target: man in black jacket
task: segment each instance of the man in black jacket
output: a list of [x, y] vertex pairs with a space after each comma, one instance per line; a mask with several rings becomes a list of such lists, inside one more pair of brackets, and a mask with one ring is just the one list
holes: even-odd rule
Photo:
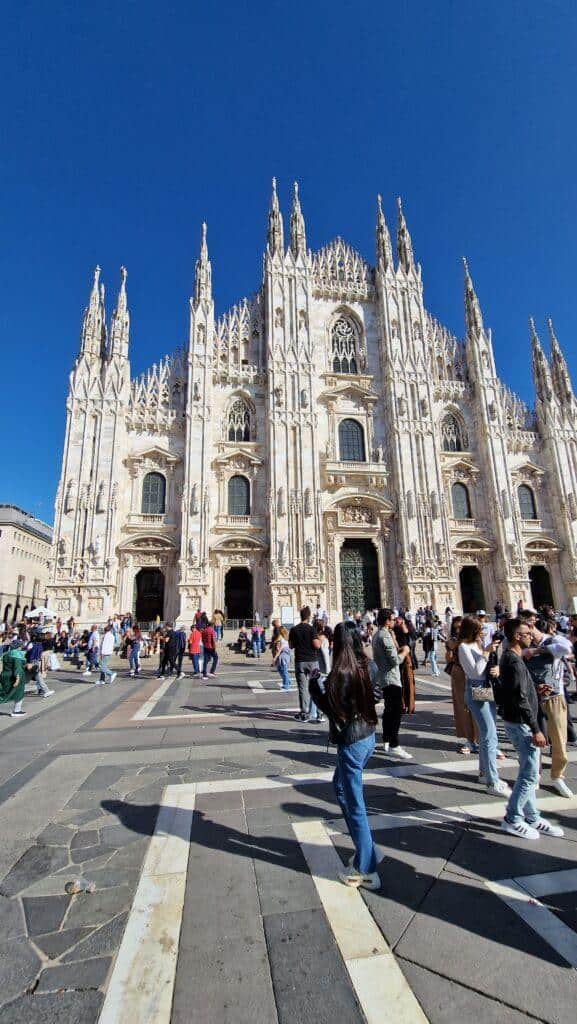
[[508, 647], [499, 663], [498, 702], [507, 735], [517, 752], [520, 766], [519, 773], [507, 805], [504, 819], [501, 825], [503, 831], [525, 839], [536, 840], [542, 834], [555, 837], [563, 837], [563, 830], [542, 818], [536, 805], [536, 789], [539, 773], [539, 749], [546, 745], [546, 740], [538, 725], [538, 700], [535, 685], [522, 656], [523, 652], [532, 646], [532, 628], [519, 618], [512, 618], [505, 623], [505, 631]]

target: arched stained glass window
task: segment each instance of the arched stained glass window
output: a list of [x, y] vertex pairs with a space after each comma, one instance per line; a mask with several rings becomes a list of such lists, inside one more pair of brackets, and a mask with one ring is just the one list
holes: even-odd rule
[[472, 518], [471, 513], [471, 509], [469, 493], [467, 487], [463, 484], [459, 482], [453, 484], [451, 493], [452, 497], [452, 505], [454, 519], [463, 520]]
[[441, 426], [441, 438], [443, 451], [456, 452], [467, 450], [468, 442], [465, 432], [463, 428], [455, 416], [449, 414], [444, 417]]
[[362, 462], [366, 461], [365, 453], [364, 434], [361, 424], [352, 419], [344, 419], [339, 426], [339, 448], [340, 458], [342, 461], [357, 462]]
[[227, 434], [228, 441], [237, 442], [246, 442], [250, 441], [250, 412], [248, 407], [242, 399], [238, 399], [233, 404], [230, 409], [228, 417]]
[[143, 482], [142, 497], [142, 514], [165, 514], [166, 481], [164, 476], [159, 473], [153, 472], [146, 475]]
[[249, 480], [245, 477], [241, 475], [235, 475], [230, 478], [228, 484], [228, 515], [250, 515], [250, 487]]
[[339, 317], [334, 323], [331, 329], [331, 347], [333, 372], [347, 374], [358, 374], [357, 334], [357, 330], [350, 320], [344, 317]]
[[525, 520], [535, 520], [538, 518], [534, 494], [531, 488], [524, 484], [519, 486], [518, 491], [518, 498], [521, 518]]

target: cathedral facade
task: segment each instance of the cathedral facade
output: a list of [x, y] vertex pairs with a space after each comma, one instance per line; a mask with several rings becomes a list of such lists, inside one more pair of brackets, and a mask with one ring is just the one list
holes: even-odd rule
[[531, 324], [536, 405], [533, 412], [498, 379], [491, 339], [465, 263], [465, 338], [459, 341], [425, 310], [421, 274], [400, 202], [395, 252], [378, 198], [374, 268], [339, 237], [315, 254], [307, 249], [305, 223], [295, 185], [287, 246], [274, 181], [261, 285], [257, 293], [215, 320], [205, 225], [195, 269], [188, 344], [131, 380], [126, 273], [108, 326], [98, 267], [82, 324], [80, 350], [70, 377], [62, 471], [56, 498], [50, 600], [59, 613], [85, 623], [129, 610], [142, 622], [169, 620], [189, 623], [196, 608], [222, 608], [231, 619], [278, 615], [288, 622], [303, 604], [324, 605], [334, 623], [347, 611], [392, 604], [473, 610], [501, 601], [570, 607], [577, 594], [577, 406], [564, 358], [549, 322], [551, 354], [546, 356]]

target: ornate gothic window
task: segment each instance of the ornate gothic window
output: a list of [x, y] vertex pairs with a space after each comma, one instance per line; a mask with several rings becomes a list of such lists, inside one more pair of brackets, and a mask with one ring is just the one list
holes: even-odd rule
[[228, 486], [228, 515], [241, 515], [246, 516], [250, 515], [250, 487], [249, 480], [245, 477], [241, 475], [235, 475], [229, 479]]
[[358, 374], [358, 345], [357, 330], [351, 321], [344, 317], [339, 317], [334, 323], [331, 329], [331, 341], [332, 363], [333, 372], [347, 374]]
[[165, 514], [166, 481], [164, 476], [159, 473], [153, 472], [147, 474], [144, 479], [142, 493], [142, 504], [141, 508], [143, 514]]
[[364, 433], [361, 424], [352, 419], [344, 419], [339, 425], [339, 448], [340, 458], [342, 461], [357, 462], [364, 462], [366, 459], [365, 454]]
[[444, 451], [455, 452], [459, 452], [467, 450], [468, 441], [464, 429], [454, 415], [448, 414], [444, 418], [441, 424], [441, 435], [442, 447]]
[[518, 487], [518, 498], [521, 518], [525, 520], [535, 520], [538, 518], [534, 494], [531, 488], [524, 484]]
[[246, 442], [250, 441], [250, 412], [248, 407], [242, 399], [238, 399], [233, 404], [230, 409], [228, 417], [228, 428], [227, 433], [228, 441], [237, 442]]
[[463, 520], [472, 518], [470, 500], [468, 489], [464, 484], [458, 482], [453, 484], [451, 492], [453, 513], [454, 518], [458, 520]]

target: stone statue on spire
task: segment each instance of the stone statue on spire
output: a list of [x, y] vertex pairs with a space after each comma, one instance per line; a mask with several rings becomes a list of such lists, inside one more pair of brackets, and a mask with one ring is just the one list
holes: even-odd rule
[[377, 197], [376, 247], [377, 265], [383, 272], [393, 265], [393, 254], [391, 240], [389, 232], [382, 209], [382, 201], [380, 193]]
[[292, 253], [295, 258], [300, 254], [306, 257], [306, 238], [305, 225], [299, 199], [298, 188], [298, 183], [294, 182], [293, 204], [290, 221], [290, 248]]
[[397, 198], [398, 212], [397, 247], [398, 262], [404, 269], [407, 274], [414, 267], [414, 257], [411, 238], [407, 226], [403, 211], [401, 198]]
[[80, 356], [101, 356], [106, 346], [106, 332], [104, 294], [104, 286], [100, 281], [100, 268], [97, 264], [94, 270], [93, 282], [88, 305], [84, 311], [81, 330], [80, 349]]
[[532, 370], [537, 398], [542, 401], [549, 401], [553, 395], [552, 388], [551, 375], [547, 360], [537, 335], [534, 320], [530, 316], [529, 325], [531, 334], [532, 356]]
[[207, 235], [207, 225], [203, 222], [201, 230], [201, 238], [200, 253], [195, 265], [194, 290], [194, 302], [197, 307], [202, 302], [210, 302], [212, 298], [211, 275], [211, 265], [208, 258]]
[[551, 350], [551, 373], [552, 385], [555, 393], [560, 402], [563, 403], [571, 400], [573, 396], [573, 391], [568, 367], [559, 343], [554, 332], [552, 321], [550, 317], [547, 322], [549, 331]]
[[120, 269], [121, 281], [115, 309], [112, 314], [111, 320], [110, 337], [109, 358], [119, 355], [119, 356], [128, 357], [129, 332], [130, 318], [128, 310], [126, 286], [127, 273], [126, 269], [123, 265]]
[[271, 201], [268, 219], [267, 242], [268, 253], [272, 256], [276, 254], [282, 255], [284, 251], [283, 222], [279, 206], [276, 188], [276, 177], [272, 178], [272, 192]]
[[466, 258], [463, 257], [464, 277], [464, 297], [466, 330], [468, 335], [478, 337], [483, 331], [483, 320], [479, 301], [475, 291], [469, 270]]

